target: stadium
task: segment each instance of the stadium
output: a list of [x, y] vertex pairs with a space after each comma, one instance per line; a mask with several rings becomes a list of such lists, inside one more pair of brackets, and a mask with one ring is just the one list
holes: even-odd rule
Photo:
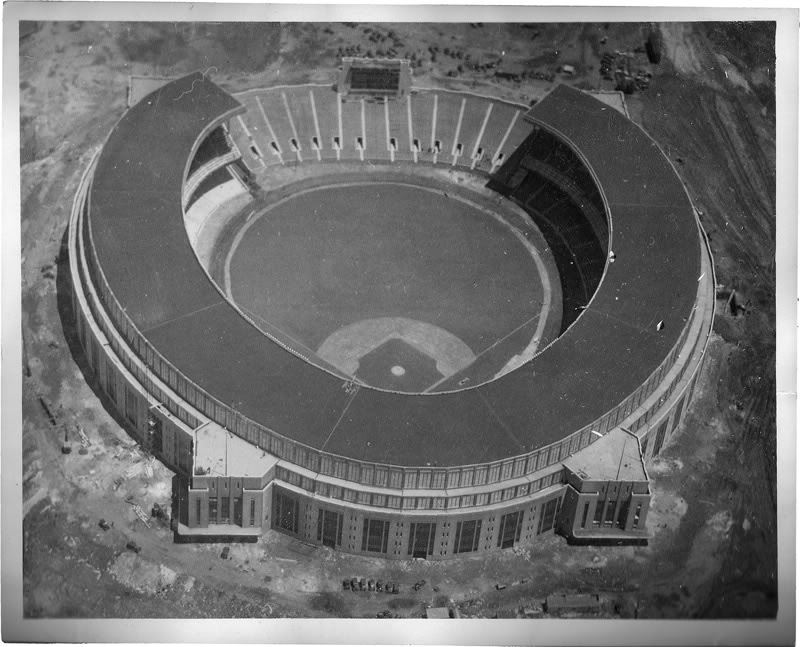
[[714, 271], [708, 244], [684, 185], [656, 143], [622, 112], [580, 90], [560, 85], [531, 107], [471, 93], [413, 87], [406, 61], [345, 59], [336, 85], [277, 86], [230, 95], [200, 73], [169, 81], [142, 97], [135, 97], [86, 170], [73, 205], [69, 231], [69, 260], [78, 335], [96, 383], [142, 446], [173, 470], [175, 541], [254, 541], [267, 529], [350, 553], [398, 559], [442, 559], [517, 546], [554, 531], [575, 543], [646, 543], [650, 491], [647, 464], [683, 421], [703, 361], [714, 315]]

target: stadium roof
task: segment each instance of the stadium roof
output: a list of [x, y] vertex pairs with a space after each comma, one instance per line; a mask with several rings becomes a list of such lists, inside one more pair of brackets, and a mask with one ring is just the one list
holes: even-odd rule
[[527, 117], [573, 144], [593, 172], [607, 201], [612, 223], [612, 248], [617, 256], [583, 315], [562, 336], [529, 363], [490, 383], [457, 392], [419, 395], [389, 393], [366, 387], [347, 393], [344, 378], [310, 364], [273, 341], [241, 317], [214, 286], [194, 255], [185, 230], [181, 202], [182, 183], [197, 140], [209, 128], [242, 110], [240, 104], [198, 72], [164, 86], [128, 110], [109, 137], [98, 161], [90, 193], [90, 229], [95, 250], [109, 285], [136, 326], [166, 358], [201, 388], [267, 428], [317, 449], [361, 460], [411, 466], [431, 465], [448, 466], [486, 462], [517, 455], [557, 441], [600, 417], [634, 391], [657, 367], [677, 341], [694, 305], [700, 264], [700, 246], [692, 207], [678, 177], [656, 145], [641, 129], [614, 110], [581, 92], [560, 85], [529, 112]]

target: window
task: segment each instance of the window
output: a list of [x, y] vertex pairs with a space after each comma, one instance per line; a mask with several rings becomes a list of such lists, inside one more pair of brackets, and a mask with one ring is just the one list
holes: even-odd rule
[[653, 456], [657, 456], [661, 450], [668, 422], [668, 420], [664, 420], [659, 426], [656, 435], [653, 450]]
[[249, 524], [251, 527], [255, 527], [256, 505], [255, 507], [256, 502], [253, 497], [250, 501], [250, 507]]
[[218, 500], [217, 497], [209, 497], [208, 501], [209, 511], [209, 523], [217, 523]]
[[603, 523], [605, 527], [612, 527], [616, 510], [617, 502], [614, 498], [608, 501], [606, 509], [606, 514]]
[[457, 522], [454, 548], [453, 553], [475, 552], [478, 548], [481, 529], [482, 520], [473, 521]]
[[616, 526], [621, 529], [625, 529], [628, 513], [630, 505], [630, 499], [626, 499], [620, 503], [619, 510], [617, 517]]
[[581, 528], [585, 528], [586, 526], [589, 508], [590, 507], [590, 503], [588, 502], [586, 503], [585, 503], [583, 511], [581, 524]]
[[163, 452], [163, 432], [162, 419], [152, 413], [148, 419], [149, 432], [150, 438], [150, 448], [153, 453], [160, 454]]
[[116, 382], [116, 376], [113, 364], [109, 361], [106, 365], [106, 390], [110, 398], [115, 402], [117, 401]]
[[598, 500], [596, 503], [595, 511], [593, 519], [593, 526], [599, 526], [602, 521], [605, 504], [605, 500]]
[[436, 523], [411, 523], [410, 527], [408, 549], [408, 554], [416, 558], [425, 558], [433, 552], [433, 547]]
[[672, 426], [671, 433], [676, 429], [680, 422], [681, 416], [683, 412], [683, 408], [686, 401], [686, 396], [684, 395], [679, 401], [678, 405], [676, 408]]
[[388, 541], [390, 522], [381, 520], [365, 519], [363, 525], [361, 550], [369, 552], [387, 553]]
[[402, 488], [403, 478], [403, 472], [399, 470], [389, 470], [389, 487], [393, 488], [398, 489]]
[[641, 502], [640, 504], [637, 504], [634, 515], [632, 526], [633, 529], [638, 528], [640, 520], [640, 517], [642, 506]]
[[99, 366], [100, 367], [98, 344], [93, 337], [91, 343], [91, 350], [92, 366], [94, 374], [99, 378], [100, 374]]
[[[186, 443], [182, 443], [183, 451], [179, 454], [178, 459], [178, 467], [185, 472], [189, 472], [192, 455], [192, 440], [189, 439]], [[175, 435], [177, 436], [177, 432]]]
[[341, 540], [343, 521], [343, 516], [341, 513], [320, 509], [318, 513], [317, 532], [317, 540], [322, 542], [323, 545], [333, 548], [341, 544]]
[[560, 499], [552, 499], [543, 505], [543, 509], [537, 534], [541, 534], [550, 530], [553, 528], [556, 516], [559, 500]]
[[136, 425], [137, 421], [136, 408], [136, 399], [135, 395], [131, 389], [125, 386], [125, 413], [126, 417], [131, 424]]
[[195, 523], [196, 525], [200, 525], [201, 521], [201, 509], [202, 501], [199, 497], [196, 500], [196, 516]]
[[519, 540], [521, 534], [523, 513], [521, 510], [516, 512], [507, 514], [502, 516], [500, 523], [500, 527], [498, 535], [497, 546], [503, 548], [513, 547], [515, 542]]
[[273, 507], [275, 511], [273, 518], [274, 527], [294, 533], [298, 533], [299, 511], [299, 501], [278, 489], [276, 489], [274, 494]]
[[222, 496], [221, 499], [221, 506], [220, 523], [226, 524], [230, 522], [230, 498], [227, 496]]

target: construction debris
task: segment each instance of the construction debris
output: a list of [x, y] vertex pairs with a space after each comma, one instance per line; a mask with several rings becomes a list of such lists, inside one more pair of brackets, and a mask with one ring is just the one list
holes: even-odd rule
[[83, 447], [88, 448], [91, 444], [89, 439], [80, 425], [76, 423], [76, 429], [81, 443]]
[[143, 509], [137, 504], [133, 504], [133, 509], [138, 518], [149, 528], [151, 527], [147, 516]]

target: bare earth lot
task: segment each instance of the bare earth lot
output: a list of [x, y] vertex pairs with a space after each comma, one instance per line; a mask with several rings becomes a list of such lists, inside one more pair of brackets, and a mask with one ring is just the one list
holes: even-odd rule
[[[601, 52], [641, 47], [647, 32], [638, 25], [541, 25], [525, 26], [282, 25], [218, 27], [50, 23], [20, 41], [23, 373], [23, 607], [27, 617], [372, 617], [386, 609], [398, 617], [421, 617], [426, 606], [450, 606], [467, 617], [538, 616], [545, 595], [578, 591], [600, 593], [605, 617], [690, 618], [772, 617], [777, 609], [775, 434], [775, 121], [771, 33], [737, 31], [698, 23], [662, 26], [665, 55], [657, 66], [637, 52], [634, 65], [654, 73], [649, 89], [627, 98], [631, 115], [662, 145], [685, 180], [710, 235], [722, 296], [707, 363], [687, 423], [648, 469], [653, 477], [653, 504], [648, 523], [656, 535], [647, 547], [570, 547], [554, 535], [520, 549], [454, 563], [382, 561], [313, 548], [271, 531], [256, 544], [232, 545], [228, 559], [220, 559], [221, 545], [175, 545], [162, 521], [138, 519], [134, 504], [148, 516], [153, 503], [168, 505], [172, 473], [142, 455], [93, 390], [91, 374], [78, 350], [70, 312], [64, 237], [72, 196], [93, 148], [99, 146], [124, 109], [128, 74], [174, 74], [214, 66], [213, 79], [231, 91], [281, 82], [332, 81], [337, 58], [357, 45], [362, 53], [414, 56], [416, 84], [469, 89], [523, 101], [542, 95], [553, 83], [528, 76], [520, 81], [499, 77], [487, 63], [502, 59], [501, 69], [546, 71], [581, 88], [614, 88], [598, 74]], [[401, 585], [400, 595], [342, 592], [341, 579], [355, 575], [393, 580]], [[81, 425], [90, 442], [86, 455], [80, 454], [75, 425]], [[725, 305], [732, 288], [742, 309], [735, 317]], [[577, 74], [568, 78], [554, 73], [564, 63], [574, 64]], [[60, 454], [66, 426], [74, 452]], [[127, 541], [136, 541], [142, 552], [125, 550]], [[113, 525], [106, 532], [97, 525], [101, 518]], [[411, 585], [424, 578], [427, 583], [416, 592]], [[259, 47], [241, 46], [249, 36]]]

